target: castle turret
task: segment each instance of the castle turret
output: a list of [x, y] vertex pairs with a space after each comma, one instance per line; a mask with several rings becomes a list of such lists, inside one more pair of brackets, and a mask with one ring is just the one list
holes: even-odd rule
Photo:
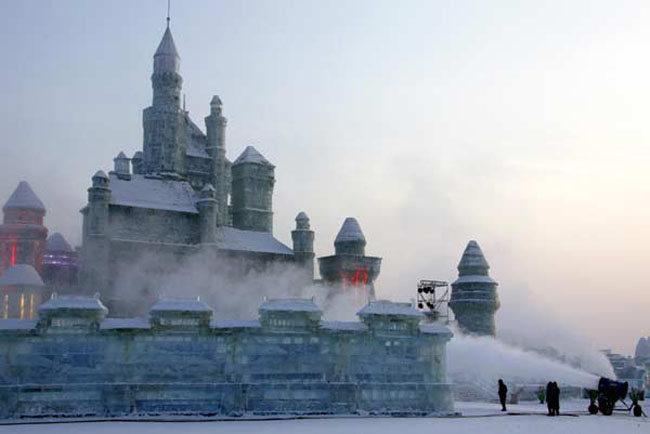
[[310, 222], [309, 218], [305, 212], [301, 212], [295, 217], [296, 225], [296, 229], [291, 233], [293, 242], [293, 249], [296, 260], [297, 263], [304, 267], [310, 279], [313, 279], [314, 273], [314, 252], [313, 248], [314, 240], [314, 232], [310, 228]]
[[216, 191], [216, 198], [220, 211], [218, 215], [218, 224], [223, 225], [227, 223], [227, 215], [228, 195], [230, 192], [230, 166], [226, 158], [226, 144], [225, 139], [227, 120], [222, 114], [222, 101], [216, 94], [212, 99], [210, 105], [210, 115], [205, 118], [207, 141], [207, 145], [206, 150], [212, 159], [212, 182]]
[[199, 200], [197, 200], [196, 205], [200, 215], [200, 223], [201, 243], [203, 244], [216, 242], [216, 230], [217, 224], [218, 204], [215, 198], [215, 190], [213, 186], [209, 184], [206, 184], [201, 191]]
[[465, 333], [480, 335], [495, 335], [495, 327], [494, 314], [500, 305], [496, 289], [498, 283], [489, 276], [489, 265], [476, 241], [471, 240], [468, 244], [457, 267], [459, 274], [458, 279], [451, 284], [452, 290], [449, 305], [453, 312], [459, 327]]
[[272, 233], [273, 227], [272, 196], [275, 181], [274, 174], [274, 166], [267, 160], [252, 146], [248, 146], [232, 165], [232, 188], [233, 226], [238, 229], [267, 232]]
[[3, 207], [4, 218], [0, 228], [0, 276], [6, 268], [19, 264], [29, 264], [40, 272], [47, 235], [47, 229], [43, 224], [44, 217], [46, 212], [44, 205], [31, 188], [27, 182], [21, 181]]
[[111, 193], [108, 176], [101, 169], [92, 178], [92, 185], [88, 190], [88, 205], [81, 211], [84, 216], [83, 227], [83, 252], [81, 282], [84, 290], [90, 293], [98, 292], [103, 293], [109, 285], [108, 279], [109, 243], [108, 237], [109, 225], [109, 205], [111, 198]]
[[116, 158], [114, 158], [114, 171], [120, 179], [125, 179], [130, 178], [131, 171], [130, 166], [130, 161], [128, 157], [123, 153], [125, 152], [120, 152]]
[[353, 294], [361, 301], [365, 302], [375, 298], [374, 283], [380, 272], [382, 258], [365, 255], [366, 240], [358, 222], [355, 218], [347, 217], [344, 222], [334, 242], [335, 250], [335, 255], [318, 258], [320, 274], [328, 287], [329, 296], [341, 293]]
[[131, 160], [132, 166], [132, 170], [133, 174], [143, 174], [144, 172], [144, 166], [143, 155], [142, 151], [138, 151], [136, 152], [135, 152]]
[[169, 27], [168, 26], [154, 56], [154, 69], [151, 77], [153, 90], [153, 101], [151, 106], [145, 109], [143, 113], [144, 145], [144, 163], [145, 173], [173, 173], [181, 175], [185, 175], [185, 157], [188, 143], [187, 132], [184, 122], [185, 113], [181, 108], [180, 99], [182, 84], [182, 78], [179, 73], [180, 59]]

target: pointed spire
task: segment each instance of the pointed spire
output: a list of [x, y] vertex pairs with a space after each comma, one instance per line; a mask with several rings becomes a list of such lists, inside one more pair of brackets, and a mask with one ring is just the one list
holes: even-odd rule
[[345, 220], [334, 242], [335, 250], [335, 254], [344, 254], [365, 255], [366, 240], [364, 235], [357, 220], [352, 217], [345, 218]]
[[26, 181], [21, 181], [17, 187], [4, 205], [3, 210], [12, 209], [29, 209], [46, 212], [45, 206], [34, 192]]
[[479, 245], [475, 240], [471, 240], [468, 244], [457, 267], [460, 276], [467, 275], [488, 275], [489, 265]]
[[178, 73], [180, 68], [180, 58], [170, 29], [168, 26], [154, 55], [154, 73], [171, 72]]
[[358, 222], [355, 218], [351, 217], [347, 217], [344, 222], [335, 240], [335, 243], [345, 242], [352, 241], [361, 241], [366, 242], [365, 237], [362, 231]]

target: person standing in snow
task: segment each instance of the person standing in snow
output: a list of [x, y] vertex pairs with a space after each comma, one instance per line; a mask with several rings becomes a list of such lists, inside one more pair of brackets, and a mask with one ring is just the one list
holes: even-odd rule
[[560, 407], [560, 390], [558, 385], [557, 382], [553, 382], [554, 390], [554, 414], [559, 417]]
[[548, 414], [549, 416], [553, 416], [554, 410], [555, 408], [553, 402], [554, 393], [553, 392], [553, 383], [549, 381], [546, 385], [546, 407], [548, 410]]
[[506, 411], [506, 400], [508, 388], [505, 384], [502, 379], [498, 379], [498, 393], [500, 401], [502, 407], [501, 411]]

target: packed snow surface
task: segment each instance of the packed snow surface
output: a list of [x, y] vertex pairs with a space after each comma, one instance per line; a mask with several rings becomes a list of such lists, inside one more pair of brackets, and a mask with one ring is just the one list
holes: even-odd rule
[[0, 426], [0, 434], [120, 434], [124, 433], [159, 434], [265, 434], [307, 433], [312, 434], [390, 434], [398, 433], [419, 434], [450, 434], [477, 433], [484, 434], [609, 434], [650, 433], [650, 421], [646, 418], [636, 418], [626, 413], [616, 414], [612, 416], [587, 416], [585, 409], [588, 404], [586, 400], [563, 402], [564, 415], [557, 417], [547, 417], [545, 406], [530, 402], [509, 406], [509, 414], [500, 413], [496, 404], [484, 403], [456, 403], [456, 409], [469, 417], [439, 418], [392, 418], [388, 417], [368, 418], [330, 418], [246, 421], [172, 422], [88, 422]]

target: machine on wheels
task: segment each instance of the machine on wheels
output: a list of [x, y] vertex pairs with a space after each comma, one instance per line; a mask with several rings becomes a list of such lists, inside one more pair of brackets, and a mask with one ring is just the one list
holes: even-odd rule
[[[638, 401], [638, 393], [631, 393], [632, 404], [628, 405], [625, 401], [628, 393], [629, 386], [627, 382], [621, 382], [602, 377], [598, 384], [598, 390], [590, 390], [589, 394], [591, 402], [588, 409], [590, 414], [596, 414], [600, 411], [604, 415], [610, 415], [615, 411], [624, 411], [631, 412], [637, 417], [645, 415]], [[616, 408], [616, 404], [619, 400], [625, 408]]]

